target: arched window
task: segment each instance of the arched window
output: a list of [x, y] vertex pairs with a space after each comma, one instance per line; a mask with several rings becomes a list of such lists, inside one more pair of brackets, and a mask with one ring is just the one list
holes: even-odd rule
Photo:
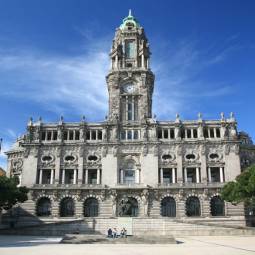
[[97, 217], [98, 215], [98, 200], [95, 198], [89, 198], [85, 200], [84, 205], [84, 216], [87, 217]]
[[138, 215], [138, 203], [136, 199], [131, 197], [129, 197], [122, 199], [118, 204], [118, 215], [121, 217], [137, 217]]
[[74, 202], [72, 198], [68, 197], [61, 199], [60, 208], [60, 217], [70, 217], [74, 216]]
[[219, 196], [215, 196], [211, 199], [210, 203], [211, 211], [211, 215], [214, 216], [224, 216], [225, 214], [224, 206], [224, 202]]
[[175, 198], [170, 197], [166, 197], [162, 199], [161, 204], [161, 215], [167, 217], [176, 217], [176, 203], [174, 199]]
[[192, 196], [190, 197], [186, 200], [186, 215], [189, 217], [196, 216], [200, 216], [201, 214], [200, 206], [200, 202], [198, 198], [199, 197]]
[[37, 216], [50, 216], [51, 214], [51, 203], [50, 199], [46, 197], [43, 197], [38, 200], [37, 205], [36, 212]]

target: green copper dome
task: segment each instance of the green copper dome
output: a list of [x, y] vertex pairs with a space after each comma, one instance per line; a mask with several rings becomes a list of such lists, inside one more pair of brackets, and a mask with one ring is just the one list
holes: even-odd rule
[[133, 17], [130, 9], [129, 11], [129, 15], [123, 19], [123, 21], [121, 25], [120, 24], [120, 29], [125, 29], [123, 28], [133, 26], [139, 28], [140, 26], [140, 25], [137, 20], [134, 16]]

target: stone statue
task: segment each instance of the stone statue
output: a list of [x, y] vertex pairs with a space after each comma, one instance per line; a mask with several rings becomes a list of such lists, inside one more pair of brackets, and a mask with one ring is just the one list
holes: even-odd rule
[[148, 204], [149, 200], [148, 202], [149, 198], [148, 200], [149, 197], [148, 190], [143, 190], [142, 194], [141, 195], [141, 200], [143, 205], [144, 211], [144, 216], [148, 216]]
[[115, 191], [112, 191], [110, 195], [112, 203], [112, 216], [115, 217], [116, 215], [116, 211], [117, 199], [117, 195]]
[[201, 123], [198, 127], [198, 138], [202, 138], [203, 136], [203, 127]]

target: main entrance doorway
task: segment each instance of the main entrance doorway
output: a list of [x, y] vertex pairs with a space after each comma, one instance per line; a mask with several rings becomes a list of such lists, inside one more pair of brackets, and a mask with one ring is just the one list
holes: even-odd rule
[[128, 197], [121, 199], [118, 204], [118, 216], [121, 217], [137, 217], [138, 215], [138, 203], [136, 199], [132, 197]]

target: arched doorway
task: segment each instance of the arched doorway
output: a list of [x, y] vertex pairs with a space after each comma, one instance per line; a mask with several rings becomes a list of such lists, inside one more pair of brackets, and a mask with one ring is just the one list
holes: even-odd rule
[[39, 199], [37, 203], [36, 212], [37, 216], [50, 216], [51, 214], [51, 203], [50, 199], [46, 197], [43, 197]]
[[224, 205], [224, 201], [219, 197], [221, 196], [216, 196], [212, 197], [212, 198], [210, 202], [211, 211], [211, 215], [213, 216], [224, 216], [225, 214]]
[[137, 217], [138, 215], [138, 203], [136, 199], [132, 197], [127, 197], [120, 200], [120, 202], [118, 204], [118, 216], [123, 217]]
[[85, 200], [84, 205], [84, 217], [97, 217], [98, 215], [98, 208], [99, 208], [98, 204], [98, 200], [95, 198], [89, 198]]
[[161, 204], [161, 215], [165, 217], [176, 217], [176, 203], [174, 198], [170, 197], [166, 197], [162, 199]]
[[74, 216], [74, 202], [72, 198], [68, 197], [61, 199], [60, 208], [60, 217], [70, 217]]
[[186, 201], [186, 215], [189, 217], [199, 216], [201, 215], [200, 202], [198, 197], [193, 196], [189, 197]]

